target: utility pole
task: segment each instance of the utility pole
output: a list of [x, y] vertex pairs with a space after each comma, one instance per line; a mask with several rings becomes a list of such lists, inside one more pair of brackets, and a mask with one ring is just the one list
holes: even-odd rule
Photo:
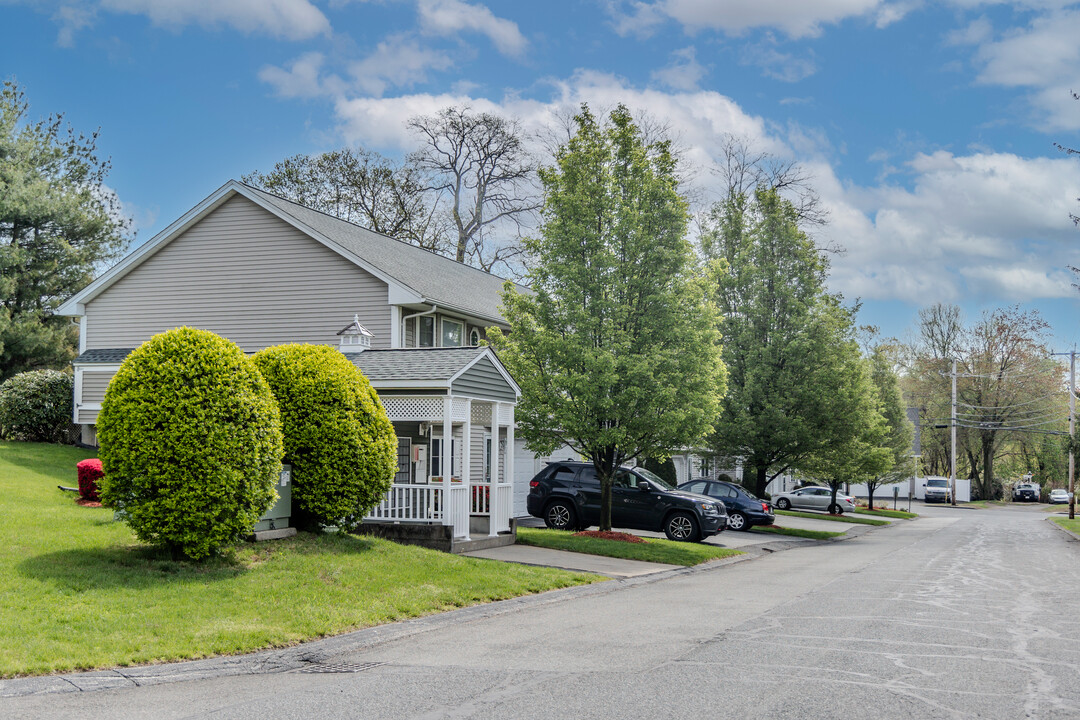
[[951, 504], [955, 507], [957, 503], [956, 498], [956, 471], [957, 417], [957, 386], [956, 381], [957, 375], [955, 358], [952, 362], [952, 373], [951, 371], [952, 385], [951, 422], [951, 452], [950, 475], [950, 488]]
[[1076, 350], [1074, 349], [1070, 352], [1069, 415], [1069, 462], [1068, 466], [1069, 502], [1069, 519], [1075, 519], [1075, 485], [1074, 481], [1075, 455], [1074, 449], [1075, 429], [1075, 368]]

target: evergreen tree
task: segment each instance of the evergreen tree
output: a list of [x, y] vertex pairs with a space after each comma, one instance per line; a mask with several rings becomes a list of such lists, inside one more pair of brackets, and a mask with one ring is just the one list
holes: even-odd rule
[[66, 367], [74, 356], [78, 338], [77, 329], [68, 318], [54, 315], [54, 311], [65, 299], [89, 283], [99, 266], [120, 256], [126, 246], [129, 222], [119, 215], [119, 201], [104, 184], [110, 164], [96, 155], [97, 132], [87, 137], [63, 126], [61, 114], [31, 123], [26, 118], [29, 105], [17, 84], [8, 80], [0, 93], [0, 382], [25, 370]]

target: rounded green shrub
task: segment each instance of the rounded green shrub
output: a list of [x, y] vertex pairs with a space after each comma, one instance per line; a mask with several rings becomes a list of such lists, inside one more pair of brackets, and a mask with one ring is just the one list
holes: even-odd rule
[[254, 356], [255, 363], [270, 385], [281, 411], [284, 436], [284, 460], [292, 466], [293, 488], [293, 523], [300, 527], [314, 528], [320, 525], [348, 526], [357, 522], [382, 499], [389, 488], [397, 469], [395, 431], [376, 393], [359, 369], [336, 348], [316, 345], [287, 344], [265, 349]]
[[175, 554], [199, 560], [250, 532], [260, 516], [276, 499], [274, 487], [281, 468], [282, 436], [279, 412], [269, 387], [253, 363], [235, 344], [208, 331], [182, 327], [155, 336], [129, 355], [107, 388], [97, 423], [100, 454], [105, 474], [99, 487], [102, 504], [117, 509], [142, 541], [166, 545]]
[[73, 375], [53, 370], [39, 370], [20, 373], [10, 378], [0, 386], [0, 437], [21, 441], [58, 443], [66, 441], [73, 414]]

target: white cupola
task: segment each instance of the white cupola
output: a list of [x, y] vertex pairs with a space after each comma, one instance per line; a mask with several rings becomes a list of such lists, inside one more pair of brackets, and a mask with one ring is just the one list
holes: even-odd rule
[[337, 333], [340, 339], [339, 344], [339, 348], [343, 353], [352, 354], [363, 352], [371, 347], [371, 340], [373, 334], [360, 324], [358, 315], [354, 315], [354, 321]]

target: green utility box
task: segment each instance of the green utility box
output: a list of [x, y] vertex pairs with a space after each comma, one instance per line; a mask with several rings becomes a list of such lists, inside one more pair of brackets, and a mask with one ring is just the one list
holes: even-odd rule
[[291, 515], [291, 465], [285, 464], [282, 468], [276, 488], [278, 499], [273, 506], [262, 515], [254, 528], [255, 533], [273, 530], [280, 530], [289, 527]]

